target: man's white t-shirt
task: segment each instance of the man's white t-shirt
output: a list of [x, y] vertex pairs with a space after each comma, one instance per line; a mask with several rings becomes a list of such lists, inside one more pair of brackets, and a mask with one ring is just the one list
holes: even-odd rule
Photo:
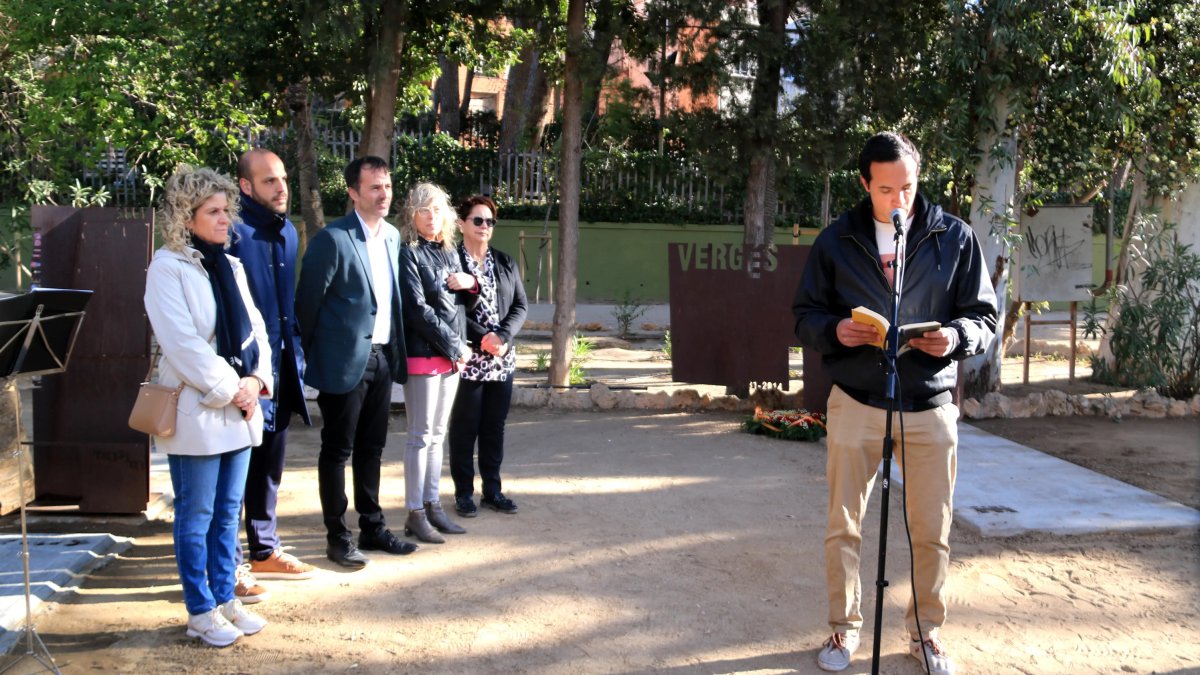
[[[894, 284], [894, 270], [892, 263], [896, 257], [895, 226], [891, 223], [874, 220], [876, 241], [880, 256], [880, 261], [883, 267], [889, 286]], [[906, 236], [911, 227], [914, 217], [910, 215], [906, 221], [903, 230]]]

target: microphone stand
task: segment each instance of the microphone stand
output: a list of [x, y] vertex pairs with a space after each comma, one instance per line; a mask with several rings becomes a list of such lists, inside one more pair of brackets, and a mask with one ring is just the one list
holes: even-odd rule
[[880, 658], [884, 592], [888, 584], [885, 568], [890, 489], [890, 477], [893, 454], [893, 418], [896, 407], [896, 393], [898, 386], [897, 360], [899, 345], [899, 318], [898, 313], [903, 285], [903, 274], [905, 269], [906, 239], [902, 219], [893, 214], [893, 222], [896, 227], [895, 241], [896, 253], [893, 263], [893, 279], [890, 310], [890, 326], [885, 341], [886, 382], [885, 395], [887, 402], [887, 412], [882, 450], [882, 473], [880, 526], [876, 594], [875, 622], [873, 632], [872, 675], [878, 675]]

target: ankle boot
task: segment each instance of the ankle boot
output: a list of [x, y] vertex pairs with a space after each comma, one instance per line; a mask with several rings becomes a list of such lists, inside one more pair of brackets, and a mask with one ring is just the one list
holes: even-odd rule
[[405, 524], [405, 532], [406, 536], [415, 536], [423, 542], [432, 543], [444, 543], [445, 539], [433, 528], [428, 519], [424, 509], [417, 509], [409, 511]]
[[425, 502], [424, 504], [427, 520], [432, 525], [440, 532], [444, 534], [462, 534], [466, 533], [466, 529], [450, 520], [442, 508], [440, 502]]

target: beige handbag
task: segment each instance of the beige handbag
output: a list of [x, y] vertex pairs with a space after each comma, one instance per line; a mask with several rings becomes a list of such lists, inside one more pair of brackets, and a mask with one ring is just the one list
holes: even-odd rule
[[149, 381], [161, 352], [157, 348], [144, 381], [142, 382], [128, 422], [129, 426], [136, 431], [159, 437], [171, 437], [175, 432], [178, 401], [184, 385], [172, 388]]

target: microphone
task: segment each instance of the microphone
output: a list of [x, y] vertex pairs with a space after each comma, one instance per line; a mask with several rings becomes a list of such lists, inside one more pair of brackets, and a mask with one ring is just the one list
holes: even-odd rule
[[903, 233], [904, 217], [904, 212], [898, 208], [891, 211], [891, 221], [898, 233]]

